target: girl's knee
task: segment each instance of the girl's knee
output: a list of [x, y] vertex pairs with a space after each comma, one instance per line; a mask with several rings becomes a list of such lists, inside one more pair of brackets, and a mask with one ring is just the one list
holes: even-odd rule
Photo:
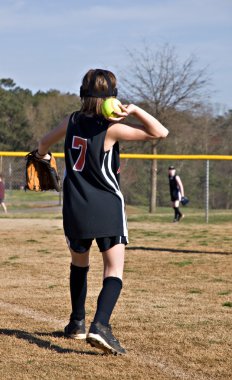
[[76, 266], [83, 267], [89, 266], [89, 251], [88, 251], [84, 253], [79, 253], [75, 252], [70, 249], [72, 261], [72, 264]]

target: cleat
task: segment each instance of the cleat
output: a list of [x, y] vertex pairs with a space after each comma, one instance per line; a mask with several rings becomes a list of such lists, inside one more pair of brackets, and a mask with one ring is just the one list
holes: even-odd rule
[[126, 353], [125, 349], [121, 346], [119, 342], [114, 336], [112, 333], [112, 330], [110, 325], [106, 326], [102, 325], [99, 321], [95, 323], [91, 323], [91, 325], [86, 341], [93, 347], [101, 349], [105, 354], [121, 355]]
[[84, 319], [80, 321], [76, 320], [70, 321], [68, 325], [65, 327], [64, 331], [64, 335], [66, 338], [77, 339], [81, 340], [86, 338], [85, 321]]
[[183, 214], [179, 216], [178, 221], [179, 221], [185, 217], [185, 215]]

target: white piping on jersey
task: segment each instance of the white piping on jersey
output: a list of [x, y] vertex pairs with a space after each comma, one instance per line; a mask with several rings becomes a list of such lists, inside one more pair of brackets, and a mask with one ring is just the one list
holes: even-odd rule
[[[110, 151], [105, 153], [104, 156], [102, 166], [102, 172], [106, 180], [111, 186], [114, 190], [116, 194], [121, 200], [122, 208], [123, 228], [123, 232], [124, 236], [128, 236], [127, 222], [125, 213], [125, 209], [124, 198], [121, 192], [116, 178], [112, 170], [112, 165], [111, 167], [112, 159], [112, 155], [113, 149], [112, 147]], [[106, 167], [108, 168], [109, 172], [112, 177], [112, 179], [107, 175], [106, 171]], [[108, 156], [108, 162], [106, 163], [105, 164], [105, 160]]]
[[[115, 189], [113, 190], [117, 190], [121, 193], [119, 186], [119, 185], [115, 176], [112, 170], [112, 164], [111, 166], [112, 161], [112, 157], [113, 149], [112, 147], [111, 150], [105, 153], [104, 157], [103, 162], [102, 168], [104, 169], [104, 173], [103, 173], [106, 178], [108, 183]], [[108, 176], [105, 170], [106, 166], [107, 167], [111, 176], [111, 178]], [[104, 163], [105, 159], [108, 155], [109, 159], [108, 157], [108, 164], [106, 164]]]

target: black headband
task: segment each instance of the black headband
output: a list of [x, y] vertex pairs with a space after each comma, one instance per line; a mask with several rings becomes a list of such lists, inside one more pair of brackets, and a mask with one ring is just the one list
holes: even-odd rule
[[[110, 80], [108, 72], [106, 70], [96, 69], [90, 81], [89, 85], [87, 89], [83, 89], [83, 86], [80, 87], [80, 96], [81, 98], [86, 97], [91, 97], [102, 98], [114, 96], [115, 98], [117, 95], [117, 88], [112, 88], [111, 80]], [[102, 74], [107, 82], [107, 86], [108, 86], [107, 90], [102, 91], [98, 91], [94, 89], [96, 79], [99, 74]]]

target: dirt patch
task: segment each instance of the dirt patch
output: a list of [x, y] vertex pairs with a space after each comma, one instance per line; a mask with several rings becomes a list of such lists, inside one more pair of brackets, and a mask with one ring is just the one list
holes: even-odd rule
[[[70, 312], [69, 285], [69, 269], [70, 259], [63, 233], [61, 220], [29, 219], [1, 219], [0, 224], [1, 236], [0, 247], [1, 255], [0, 276], [1, 297], [0, 304], [2, 325], [0, 337], [1, 341], [1, 378], [6, 379], [146, 379], [168, 380], [172, 379], [201, 380], [230, 380], [232, 348], [231, 333], [232, 311], [230, 306], [232, 299], [231, 261], [231, 225], [192, 225], [165, 223], [129, 223], [130, 239], [126, 254], [124, 281], [122, 294], [111, 320], [114, 332], [128, 352], [124, 357], [107, 357], [84, 343], [63, 338], [63, 327], [68, 320]], [[102, 282], [102, 267], [101, 256], [94, 244], [92, 249], [90, 269], [88, 278], [87, 327], [92, 320], [98, 295]]]

